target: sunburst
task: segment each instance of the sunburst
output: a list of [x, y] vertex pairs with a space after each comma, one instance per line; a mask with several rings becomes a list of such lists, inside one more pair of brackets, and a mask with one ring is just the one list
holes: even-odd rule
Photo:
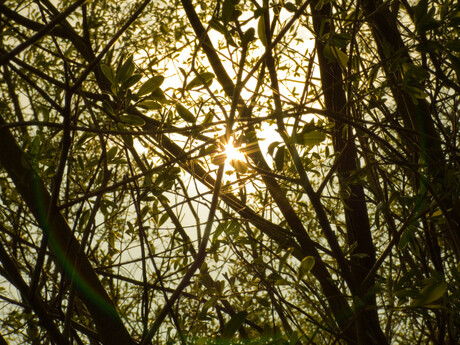
[[224, 144], [224, 148], [223, 152], [225, 155], [226, 159], [226, 163], [228, 163], [232, 161], [240, 161], [244, 160], [244, 154], [240, 150], [238, 147], [235, 147], [233, 138], [229, 138], [231, 139], [227, 142], [229, 143]]

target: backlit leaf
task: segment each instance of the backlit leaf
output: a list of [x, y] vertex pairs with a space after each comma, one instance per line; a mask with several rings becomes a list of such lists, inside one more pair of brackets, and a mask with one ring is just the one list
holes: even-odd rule
[[284, 4], [284, 7], [290, 12], [296, 12], [297, 10], [297, 8], [292, 2], [288, 2]]
[[182, 105], [179, 103], [177, 103], [175, 107], [178, 114], [181, 118], [187, 122], [191, 123], [195, 123], [196, 121], [196, 117], [187, 109]]
[[138, 97], [152, 92], [159, 88], [163, 82], [165, 78], [164, 77], [160, 75], [156, 75], [145, 82], [140, 88], [137, 93]]
[[223, 329], [222, 336], [225, 338], [231, 338], [238, 330], [243, 324], [246, 319], [248, 315], [248, 311], [242, 311], [233, 315], [228, 323], [224, 326], [224, 331]]
[[222, 7], [222, 20], [224, 23], [228, 23], [232, 18], [233, 13], [235, 5], [235, 1], [233, 0], [224, 0]]
[[326, 135], [323, 131], [317, 130], [313, 130], [305, 133], [301, 133], [296, 136], [295, 142], [298, 144], [308, 146], [312, 146], [317, 145], [324, 141], [326, 139]]
[[264, 46], [267, 46], [267, 38], [265, 30], [265, 21], [263, 13], [260, 17], [258, 22], [257, 33], [260, 40]]
[[109, 80], [111, 84], [115, 84], [116, 83], [116, 79], [115, 74], [112, 68], [109, 66], [105, 64], [101, 64], [101, 69], [105, 77]]
[[274, 158], [275, 164], [275, 166], [278, 171], [282, 171], [284, 166], [284, 165], [285, 147], [278, 147], [277, 151]]
[[298, 273], [299, 278], [303, 278], [307, 273], [311, 271], [315, 264], [315, 260], [314, 257], [310, 256], [306, 256], [301, 262]]
[[157, 110], [162, 108], [161, 104], [153, 100], [144, 100], [138, 103], [139, 106], [148, 110]]
[[412, 301], [411, 306], [421, 306], [429, 304], [437, 300], [443, 296], [447, 290], [448, 284], [445, 282], [436, 281], [424, 287], [420, 293], [420, 296]]
[[210, 86], [214, 77], [214, 74], [210, 72], [204, 72], [195, 77], [186, 87], [186, 90], [190, 90], [195, 87], [198, 86], [205, 85]]
[[125, 124], [137, 126], [141, 126], [145, 124], [145, 121], [140, 117], [135, 115], [131, 115], [127, 114], [128, 115], [120, 115], [120, 121], [124, 123]]
[[231, 159], [230, 164], [235, 170], [236, 171], [243, 174], [246, 173], [247, 173], [248, 169], [247, 164], [244, 162], [240, 160], [232, 160]]
[[324, 48], [324, 54], [329, 60], [336, 61], [339, 63], [342, 68], [346, 68], [349, 59], [347, 54], [346, 54], [341, 50], [337, 47], [326, 44]]
[[132, 76], [135, 70], [135, 66], [133, 62], [133, 58], [134, 57], [130, 56], [117, 71], [116, 76], [118, 81], [121, 83], [125, 82], [128, 78]]
[[122, 87], [124, 89], [130, 88], [130, 87], [134, 85], [141, 80], [142, 76], [141, 74], [132, 74], [128, 79], [123, 82]]

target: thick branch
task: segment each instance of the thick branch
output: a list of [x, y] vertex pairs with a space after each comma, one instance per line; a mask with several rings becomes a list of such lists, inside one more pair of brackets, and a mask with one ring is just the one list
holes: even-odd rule
[[[113, 303], [98, 278], [86, 256], [79, 256], [80, 251], [80, 244], [74, 236], [66, 220], [59, 211], [56, 206], [51, 204], [51, 197], [43, 182], [27, 160], [27, 156], [21, 150], [9, 130], [2, 128], [0, 132], [0, 163], [5, 170], [42, 229], [49, 238], [49, 246], [56, 256], [59, 263], [68, 277], [75, 275], [79, 296], [84, 302], [92, 316], [102, 340], [105, 345], [120, 344], [134, 344], [122, 322]], [[0, 117], [0, 125], [5, 124], [4, 120]]]

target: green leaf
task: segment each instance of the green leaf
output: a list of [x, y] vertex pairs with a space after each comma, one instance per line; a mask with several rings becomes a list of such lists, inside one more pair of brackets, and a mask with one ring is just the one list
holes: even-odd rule
[[205, 116], [204, 121], [203, 119], [203, 124], [206, 124], [211, 123], [214, 117], [214, 113], [210, 111], [211, 112], [208, 112]]
[[228, 23], [232, 18], [234, 8], [236, 4], [234, 0], [224, 0], [222, 7], [222, 20], [224, 23]]
[[148, 110], [158, 110], [162, 108], [161, 104], [160, 104], [157, 102], [156, 101], [147, 99], [148, 100], [144, 100], [138, 103], [138, 106]]
[[405, 229], [401, 235], [399, 242], [398, 247], [399, 250], [403, 250], [412, 239], [412, 231], [409, 229]]
[[315, 8], [316, 11], [320, 11], [325, 3], [327, 1], [325, 0], [319, 0], [316, 5]]
[[434, 281], [434, 282], [424, 287], [420, 293], [420, 296], [412, 301], [411, 306], [417, 307], [426, 305], [431, 303], [437, 300], [443, 296], [447, 290], [448, 284], [445, 282]]
[[194, 115], [187, 109], [179, 103], [178, 102], [175, 106], [177, 112], [180, 117], [187, 122], [191, 123], [195, 123], [196, 121], [196, 119]]
[[204, 304], [202, 308], [203, 310], [207, 310], [215, 305], [218, 299], [217, 297], [213, 297], [211, 298]]
[[156, 90], [151, 93], [148, 97], [149, 97], [149, 99], [155, 100], [158, 102], [163, 104], [168, 103], [168, 101], [162, 89], [161, 88], [157, 88]]
[[275, 142], [270, 143], [267, 149], [268, 154], [271, 156], [273, 156], [274, 149], [279, 145], [282, 144], [278, 141], [273, 141]]
[[136, 126], [141, 126], [145, 124], [145, 121], [140, 117], [135, 115], [131, 115], [127, 114], [128, 115], [120, 115], [120, 121], [124, 123], [125, 124]]
[[332, 39], [333, 45], [334, 46], [340, 48], [346, 48], [351, 39], [352, 38], [350, 34], [346, 33], [337, 33], [339, 34], [334, 34]]
[[243, 174], [247, 173], [248, 169], [247, 164], [244, 162], [240, 160], [232, 160], [231, 159], [230, 164], [235, 170], [236, 171]]
[[112, 116], [116, 114], [113, 108], [109, 102], [105, 100], [104, 100], [102, 104], [104, 110], [108, 115], [112, 115]]
[[226, 30], [224, 26], [219, 22], [215, 19], [212, 19], [209, 23], [210, 28], [211, 28], [224, 35], [225, 35]]
[[264, 297], [260, 297], [256, 296], [256, 299], [259, 304], [264, 307], [268, 308], [272, 306], [272, 305], [268, 299]]
[[284, 7], [290, 12], [296, 12], [297, 10], [296, 4], [295, 6], [292, 2], [288, 2], [284, 4]]
[[308, 146], [314, 146], [319, 144], [325, 140], [326, 139], [326, 135], [323, 131], [317, 130], [313, 130], [305, 133], [298, 134], [295, 139], [295, 143], [298, 144]]
[[449, 53], [448, 56], [449, 59], [451, 63], [453, 69], [454, 69], [457, 76], [457, 82], [459, 82], [460, 84], [460, 58], [459, 58], [454, 55]]
[[403, 65], [404, 71], [404, 80], [411, 82], [409, 81], [417, 82], [417, 83], [429, 78], [429, 73], [424, 67], [415, 65], [411, 63], [407, 63]]
[[[129, 147], [133, 147], [133, 139], [131, 135], [129, 134], [122, 134], [121, 136], [125, 144]], [[126, 131], [126, 129], [123, 123], [117, 123], [117, 126], [118, 130], [122, 131]]]
[[210, 86], [212, 82], [214, 77], [215, 77], [213, 73], [209, 72], [203, 72], [197, 76], [186, 86], [186, 90], [190, 90], [195, 87], [198, 86], [205, 85]]
[[428, 94], [421, 89], [413, 86], [407, 85], [404, 88], [406, 92], [410, 95], [417, 105], [417, 99], [423, 99], [429, 96], [428, 95]]
[[289, 342], [289, 345], [293, 345], [297, 344], [298, 340], [299, 340], [299, 336], [297, 331], [295, 329], [291, 334]]
[[242, 311], [233, 315], [230, 320], [224, 327], [224, 329], [222, 333], [222, 337], [227, 338], [231, 338], [238, 330], [243, 324], [246, 319], [248, 315], [248, 311]]
[[301, 262], [298, 273], [298, 276], [300, 279], [304, 277], [307, 273], [311, 271], [315, 264], [315, 260], [314, 257], [310, 256], [306, 256]]
[[341, 50], [337, 47], [326, 44], [324, 48], [324, 54], [329, 60], [338, 62], [342, 68], [346, 68], [347, 64], [349, 60], [348, 55], [346, 54]]
[[255, 29], [251, 27], [243, 34], [242, 41], [243, 45], [246, 45], [253, 41], [255, 38]]
[[267, 46], [268, 42], [267, 43], [267, 38], [265, 30], [265, 22], [264, 15], [262, 14], [259, 19], [258, 23], [257, 32], [259, 38], [261, 42], [264, 46]]
[[132, 75], [124, 81], [121, 87], [123, 89], [127, 89], [134, 85], [141, 80], [142, 76], [141, 74], [134, 74]]
[[160, 87], [163, 82], [165, 78], [164, 77], [160, 75], [156, 75], [145, 82], [140, 88], [137, 93], [138, 97], [152, 92], [156, 90]]
[[113, 159], [116, 155], [118, 151], [118, 147], [116, 146], [113, 147], [107, 151], [107, 161], [109, 161], [109, 162], [113, 160]]
[[112, 68], [109, 66], [105, 64], [101, 64], [101, 69], [104, 75], [109, 81], [112, 84], [116, 84], [116, 79], [115, 74]]
[[278, 147], [277, 151], [274, 158], [275, 164], [275, 166], [278, 171], [282, 171], [284, 166], [284, 165], [285, 147]]
[[132, 76], [135, 70], [135, 66], [133, 62], [133, 58], [134, 57], [130, 56], [117, 71], [116, 75], [116, 79], [121, 83], [124, 83], [126, 80]]

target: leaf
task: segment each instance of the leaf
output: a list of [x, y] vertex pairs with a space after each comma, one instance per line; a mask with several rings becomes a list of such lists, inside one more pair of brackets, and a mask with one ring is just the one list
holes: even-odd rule
[[278, 147], [277, 151], [274, 158], [275, 164], [275, 166], [278, 171], [282, 171], [284, 166], [284, 165], [285, 147]]
[[293, 345], [297, 344], [298, 340], [299, 340], [299, 336], [297, 331], [295, 329], [291, 334], [289, 342], [289, 345]]
[[226, 159], [226, 157], [224, 153], [220, 153], [215, 155], [211, 158], [211, 163], [215, 165], [220, 165], [224, 163]]
[[319, 0], [316, 5], [315, 8], [316, 11], [320, 11], [322, 8], [326, 1], [324, 0]]
[[326, 135], [323, 131], [317, 130], [313, 130], [308, 132], [299, 134], [295, 137], [295, 143], [302, 145], [309, 146], [314, 146], [319, 144], [325, 140], [326, 139]]
[[153, 100], [147, 100], [144, 100], [138, 103], [138, 106], [148, 110], [157, 110], [162, 108], [161, 104]]
[[[225, 35], [226, 30], [224, 26], [219, 22], [215, 19], [212, 19], [209, 23], [210, 28], [211, 28], [224, 35]], [[184, 75], [186, 74], [184, 73], [183, 73]]]
[[338, 62], [342, 68], [346, 68], [347, 64], [349, 60], [348, 55], [346, 54], [341, 50], [337, 47], [326, 44], [324, 48], [324, 54], [329, 60]]
[[122, 87], [124, 89], [130, 88], [130, 87], [134, 85], [141, 80], [142, 76], [141, 74], [132, 74], [128, 79], [123, 82]]
[[284, 7], [290, 12], [295, 12], [297, 11], [297, 7], [291, 2], [288, 2], [284, 4]]
[[151, 78], [143, 84], [140, 88], [137, 93], [138, 97], [152, 92], [159, 88], [163, 82], [165, 78], [164, 77], [160, 75], [156, 75]]
[[264, 15], [262, 14], [259, 19], [258, 23], [257, 32], [259, 38], [261, 42], [264, 46], [267, 46], [268, 42], [267, 43], [267, 38], [265, 30], [265, 22]]
[[270, 143], [267, 149], [267, 153], [268, 152], [270, 156], [273, 156], [274, 149], [281, 143], [279, 141], [275, 141], [271, 143]]
[[132, 76], [135, 70], [135, 66], [133, 62], [133, 58], [131, 55], [120, 67], [117, 71], [116, 75], [116, 79], [121, 83], [125, 82], [126, 80]]
[[224, 0], [222, 7], [222, 20], [224, 23], [228, 23], [232, 18], [234, 8], [236, 4], [234, 0]]
[[298, 276], [300, 279], [304, 277], [307, 273], [311, 271], [315, 264], [315, 260], [314, 257], [310, 256], [306, 256], [301, 262], [298, 273]]
[[202, 308], [203, 310], [207, 310], [215, 305], [218, 299], [217, 297], [213, 297], [211, 298], [204, 304]]
[[222, 333], [222, 337], [227, 338], [231, 338], [238, 330], [243, 324], [246, 319], [248, 315], [248, 311], [240, 311], [242, 312], [238, 312], [232, 316], [230, 320], [224, 327], [224, 329]]
[[267, 298], [263, 297], [260, 297], [256, 296], [256, 299], [258, 303], [262, 306], [267, 308], [271, 307], [271, 303], [270, 302]]
[[334, 34], [333, 37], [332, 42], [333, 40], [333, 46], [340, 48], [346, 48], [351, 39], [352, 38], [350, 34], [346, 33], [336, 33], [338, 34]]
[[460, 84], [460, 59], [454, 55], [449, 53], [448, 56], [449, 59], [451, 63], [453, 69], [454, 69], [457, 76], [457, 80]]
[[420, 306], [426, 305], [433, 302], [437, 300], [443, 296], [447, 290], [448, 286], [446, 282], [440, 281], [442, 282], [436, 281], [424, 287], [420, 293], [420, 296], [412, 301], [411, 306], [419, 307]]
[[168, 103], [168, 101], [162, 89], [161, 88], [157, 88], [156, 90], [151, 93], [148, 97], [151, 99], [163, 104]]
[[109, 161], [109, 162], [113, 160], [113, 159], [116, 155], [118, 151], [118, 147], [116, 146], [113, 147], [107, 151], [107, 161]]
[[421, 89], [413, 86], [407, 85], [404, 88], [406, 92], [410, 95], [416, 104], [417, 104], [417, 99], [423, 99], [429, 96], [428, 95], [428, 94]]
[[115, 74], [112, 68], [109, 66], [105, 64], [101, 64], [101, 69], [104, 75], [109, 81], [112, 84], [116, 84], [116, 79]]
[[[129, 147], [133, 147], [133, 139], [131, 135], [127, 134], [122, 134], [121, 136], [125, 144]], [[117, 123], [117, 126], [118, 130], [122, 131], [126, 131], [126, 129], [123, 123]]]
[[211, 123], [214, 117], [214, 113], [210, 111], [211, 112], [208, 112], [205, 116], [204, 121], [203, 119], [203, 124], [206, 124]]
[[195, 123], [196, 121], [196, 119], [194, 115], [187, 109], [179, 103], [177, 103], [175, 107], [178, 114], [181, 118], [187, 122], [191, 123]]
[[213, 73], [209, 72], [203, 72], [197, 76], [186, 86], [186, 90], [190, 90], [195, 87], [198, 86], [205, 85], [210, 86], [214, 77], [215, 77]]
[[242, 41], [243, 45], [246, 45], [253, 41], [255, 38], [255, 29], [251, 27], [243, 34]]
[[409, 228], [407, 229], [402, 232], [399, 242], [398, 247], [399, 250], [403, 250], [412, 239], [412, 232]]
[[115, 112], [113, 108], [109, 102], [105, 100], [104, 99], [102, 105], [105, 112], [109, 115], [115, 115]]
[[429, 78], [429, 73], [424, 67], [415, 65], [411, 63], [407, 63], [403, 65], [404, 70], [405, 70], [403, 79], [410, 82], [412, 81], [417, 82], [417, 83]]
[[120, 115], [120, 121], [124, 123], [125, 124], [136, 126], [141, 126], [145, 124], [145, 121], [140, 117], [135, 115], [131, 115], [127, 114], [128, 115]]
[[248, 169], [247, 164], [244, 162], [240, 160], [231, 160], [230, 163], [231, 166], [239, 173], [243, 174], [247, 173]]

